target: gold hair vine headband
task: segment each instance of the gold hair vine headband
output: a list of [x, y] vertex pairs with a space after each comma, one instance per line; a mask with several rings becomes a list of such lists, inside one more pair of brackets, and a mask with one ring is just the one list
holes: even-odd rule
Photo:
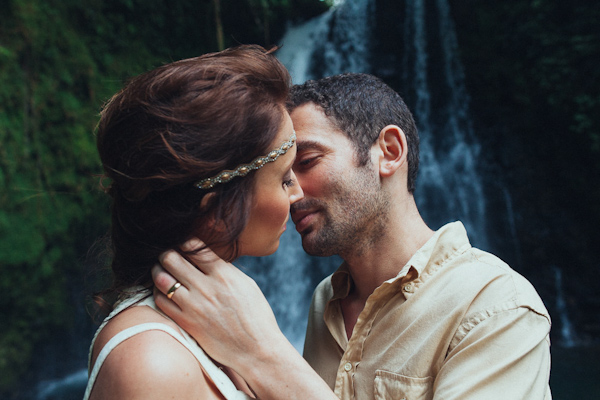
[[279, 147], [281, 148], [269, 152], [266, 156], [258, 157], [248, 164], [242, 164], [238, 166], [233, 170], [225, 170], [212, 177], [204, 179], [196, 183], [195, 186], [199, 189], [212, 189], [216, 184], [229, 182], [232, 179], [239, 176], [246, 176], [250, 171], [262, 168], [265, 164], [276, 161], [280, 156], [285, 154], [294, 144], [296, 140], [296, 135], [294, 130], [290, 138]]

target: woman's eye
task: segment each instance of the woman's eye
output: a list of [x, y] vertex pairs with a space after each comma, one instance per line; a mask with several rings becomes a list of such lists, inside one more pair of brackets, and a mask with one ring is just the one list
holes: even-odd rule
[[293, 186], [294, 186], [295, 183], [293, 179], [288, 179], [283, 182], [283, 186], [287, 188]]

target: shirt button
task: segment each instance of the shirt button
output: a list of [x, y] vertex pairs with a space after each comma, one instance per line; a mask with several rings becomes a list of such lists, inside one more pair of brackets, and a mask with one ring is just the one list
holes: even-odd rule
[[403, 289], [405, 292], [412, 293], [413, 289], [412, 285], [408, 284], [406, 284], [403, 288]]
[[344, 366], [344, 370], [348, 372], [352, 370], [352, 364], [348, 362]]

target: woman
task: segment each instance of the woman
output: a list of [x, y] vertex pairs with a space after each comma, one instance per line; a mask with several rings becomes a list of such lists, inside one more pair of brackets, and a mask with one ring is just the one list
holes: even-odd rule
[[[245, 399], [253, 395], [251, 390], [235, 372], [213, 362], [184, 330], [157, 309], [152, 294], [151, 269], [161, 253], [170, 248], [182, 248], [182, 244], [192, 237], [198, 237], [220, 257], [231, 261], [242, 255], [261, 256], [273, 253], [286, 226], [290, 205], [304, 196], [291, 169], [295, 156], [295, 135], [290, 118], [284, 107], [290, 83], [289, 73], [271, 53], [258, 46], [242, 46], [168, 64], [135, 78], [110, 100], [102, 111], [97, 134], [97, 145], [106, 176], [112, 181], [107, 191], [112, 198], [112, 239], [114, 284], [108, 293], [119, 295], [112, 312], [97, 331], [90, 350], [90, 377], [84, 399]], [[181, 252], [193, 255], [204, 247], [188, 245]], [[178, 284], [169, 291], [168, 297], [177, 296]]]

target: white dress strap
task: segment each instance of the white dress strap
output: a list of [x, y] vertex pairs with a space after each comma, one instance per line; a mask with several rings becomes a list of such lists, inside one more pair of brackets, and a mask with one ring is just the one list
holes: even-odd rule
[[[126, 329], [118, 333], [107, 342], [100, 352], [93, 367], [90, 372], [85, 394], [83, 400], [88, 400], [101, 367], [108, 356], [113, 349], [126, 340], [137, 334], [152, 330], [159, 330], [165, 332], [174, 338], [190, 351], [198, 361], [206, 373], [224, 397], [229, 400], [248, 400], [252, 398], [243, 392], [237, 389], [229, 377], [218, 367], [214, 363], [190, 336], [184, 331], [178, 331], [168, 325], [160, 323], [144, 323]], [[119, 312], [137, 301], [128, 301], [123, 304], [108, 317], [100, 327], [92, 342], [92, 348], [98, 333], [104, 326], [106, 322]], [[153, 303], [152, 298], [149, 303]], [[139, 303], [140, 298], [136, 299]], [[142, 303], [148, 303], [144, 301]]]

